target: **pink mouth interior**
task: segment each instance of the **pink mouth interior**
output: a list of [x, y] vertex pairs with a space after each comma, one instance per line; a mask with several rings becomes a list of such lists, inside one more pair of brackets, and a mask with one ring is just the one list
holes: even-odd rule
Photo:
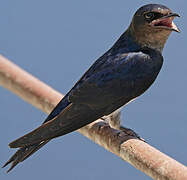
[[153, 25], [156, 26], [163, 26], [167, 27], [172, 28], [172, 19], [171, 18], [167, 18], [165, 19], [161, 19], [157, 21], [155, 21]]

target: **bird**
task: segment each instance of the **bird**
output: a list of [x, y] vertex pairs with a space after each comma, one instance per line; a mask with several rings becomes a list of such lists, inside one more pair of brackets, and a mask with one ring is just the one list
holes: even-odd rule
[[118, 111], [118, 109], [127, 104], [141, 95], [151, 86], [157, 77], [162, 67], [163, 61], [162, 51], [168, 38], [172, 31], [179, 32], [180, 31], [173, 21], [175, 17], [181, 17], [176, 13], [164, 5], [158, 4], [148, 4], [139, 8], [135, 13], [130, 24], [127, 29], [113, 45], [113, 46], [94, 62], [92, 66], [87, 70], [76, 84], [72, 88], [61, 100], [45, 120], [42, 125], [25, 135], [15, 140], [9, 144], [10, 148], [19, 148], [15, 154], [7, 161], [3, 167], [7, 166], [10, 163], [12, 163], [7, 172], [11, 170], [19, 163], [26, 159], [46, 144], [52, 139], [66, 134], [76, 130], [98, 119]]

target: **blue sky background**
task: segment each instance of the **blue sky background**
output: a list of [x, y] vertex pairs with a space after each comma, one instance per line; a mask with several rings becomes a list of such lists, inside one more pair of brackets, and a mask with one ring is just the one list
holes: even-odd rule
[[[172, 33], [165, 47], [163, 54], [165, 62], [162, 69], [156, 81], [149, 90], [135, 101], [124, 108], [122, 117], [124, 125], [133, 129], [141, 135], [148, 143], [182, 163], [187, 165], [187, 135], [186, 131], [187, 125], [187, 103], [186, 99], [187, 85], [187, 78], [186, 74], [187, 68], [187, 37], [186, 33], [187, 29], [186, 23], [187, 10], [186, 12], [187, 3], [185, 0], [175, 1], [143, 1], [137, 0], [131, 1], [117, 0], [119, 1], [98, 0], [92, 1], [84, 0], [74, 1], [56, 0], [52, 1], [48, 0], [34, 0], [30, 1], [26, 0], [7, 0], [1, 1], [0, 10], [0, 53], [14, 62], [24, 69], [64, 94], [66, 93], [96, 59], [106, 51], [125, 30], [128, 26], [135, 11], [141, 6], [148, 3], [159, 3], [164, 4], [171, 8], [174, 12], [178, 12], [182, 17], [175, 20], [182, 32], [180, 34], [176, 33]], [[30, 158], [19, 165], [9, 174], [5, 173], [6, 169], [0, 169], [0, 179], [7, 180], [30, 179], [43, 179], [47, 180], [56, 179], [66, 179], [70, 180], [79, 179], [95, 180], [96, 179], [105, 179], [110, 180], [117, 179], [148, 180], [150, 178], [116, 156], [77, 133], [75, 132], [54, 140], [44, 147]], [[0, 86], [0, 117], [1, 121], [0, 132], [0, 139], [1, 143], [0, 154], [0, 163], [1, 165], [16, 151], [8, 148], [8, 143], [18, 137], [26, 133], [40, 125], [46, 117], [46, 115], [10, 92]]]

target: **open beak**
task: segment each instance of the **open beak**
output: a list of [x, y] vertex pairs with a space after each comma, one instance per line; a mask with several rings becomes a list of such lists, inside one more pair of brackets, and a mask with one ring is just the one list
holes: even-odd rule
[[173, 21], [174, 18], [176, 17], [180, 17], [180, 15], [176, 13], [171, 13], [158, 19], [152, 21], [151, 24], [153, 26], [156, 28], [162, 29], [166, 29], [177, 32], [181, 32], [180, 31]]

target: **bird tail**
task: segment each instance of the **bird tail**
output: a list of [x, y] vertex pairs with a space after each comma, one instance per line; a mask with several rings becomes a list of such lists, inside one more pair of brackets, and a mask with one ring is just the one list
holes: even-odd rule
[[[10, 168], [7, 171], [7, 173], [11, 171], [18, 163], [22, 162], [29, 157], [34, 153], [37, 151], [50, 141], [50, 139], [46, 139], [48, 140], [44, 140], [40, 142], [32, 143], [34, 144], [25, 145], [24, 147], [20, 147], [12, 157], [4, 164], [2, 168], [6, 167], [8, 164], [12, 163]], [[47, 119], [43, 124], [44, 126], [45, 124], [46, 123], [50, 121], [50, 120]], [[24, 138], [25, 136], [21, 137], [20, 139], [24, 140], [26, 138]]]
[[16, 153], [12, 156], [11, 157], [3, 166], [2, 168], [6, 167], [8, 164], [12, 163], [10, 168], [7, 171], [7, 173], [11, 171], [18, 163], [22, 162], [32, 155], [34, 153], [44, 146], [46, 144], [50, 141], [48, 139], [47, 141], [43, 141], [43, 142], [32, 145], [31, 145], [27, 147], [20, 148], [20, 149], [16, 151]]
[[[37, 143], [36, 143], [32, 145], [24, 147], [19, 148], [11, 157], [3, 166], [3, 168], [7, 166], [8, 164], [12, 163], [10, 168], [9, 168], [7, 172], [10, 172], [15, 166], [21, 162], [22, 162], [32, 155], [34, 153], [44, 146], [46, 144], [50, 141], [48, 140]], [[49, 121], [55, 117], [69, 105], [71, 103], [68, 101], [67, 94], [58, 104], [53, 110], [43, 123], [44, 124]]]
[[58, 115], [52, 119], [46, 122], [42, 125], [31, 132], [25, 135], [10, 143], [9, 146], [12, 148], [21, 148], [5, 163], [4, 167], [7, 165], [12, 162], [12, 164], [8, 172], [15, 167], [18, 163], [23, 161], [31, 155], [38, 150], [52, 139], [66, 134], [78, 129], [88, 124], [102, 116], [103, 111], [99, 112], [95, 112], [87, 106], [82, 104], [75, 105], [77, 104], [70, 104]]

